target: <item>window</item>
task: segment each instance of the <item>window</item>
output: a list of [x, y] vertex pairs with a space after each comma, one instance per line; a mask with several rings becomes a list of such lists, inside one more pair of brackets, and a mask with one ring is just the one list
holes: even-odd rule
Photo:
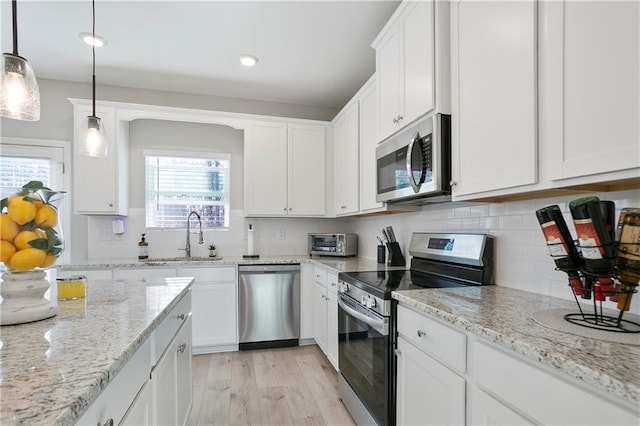
[[145, 151], [146, 191], [146, 228], [185, 228], [188, 214], [195, 210], [201, 217], [203, 228], [224, 229], [229, 228], [230, 194], [230, 154], [200, 154], [190, 153], [188, 157], [183, 154], [164, 153]]

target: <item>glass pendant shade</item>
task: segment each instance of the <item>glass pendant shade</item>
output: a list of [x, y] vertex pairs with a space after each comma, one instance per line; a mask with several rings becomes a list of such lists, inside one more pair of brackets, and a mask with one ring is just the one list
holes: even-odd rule
[[21, 120], [32, 121], [36, 121], [40, 119], [40, 99], [39, 88], [33, 71], [28, 61], [20, 56], [9, 53], [3, 53], [0, 65], [1, 72], [0, 77], [0, 115], [4, 117]]
[[79, 154], [94, 157], [107, 157], [107, 141], [103, 125], [100, 118], [95, 116], [88, 116], [83, 134], [80, 141]]

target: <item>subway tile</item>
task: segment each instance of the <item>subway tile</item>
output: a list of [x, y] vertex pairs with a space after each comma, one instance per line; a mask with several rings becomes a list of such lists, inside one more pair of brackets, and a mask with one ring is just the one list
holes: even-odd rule
[[492, 203], [488, 205], [489, 207], [489, 215], [494, 216], [499, 216], [508, 215], [510, 211], [509, 207], [509, 203]]
[[454, 208], [454, 217], [457, 218], [465, 218], [470, 216], [470, 207], [468, 206], [464, 206], [462, 207], [458, 207]]
[[489, 205], [487, 204], [481, 204], [479, 205], [474, 205], [469, 207], [469, 215], [472, 217], [484, 217], [489, 216]]

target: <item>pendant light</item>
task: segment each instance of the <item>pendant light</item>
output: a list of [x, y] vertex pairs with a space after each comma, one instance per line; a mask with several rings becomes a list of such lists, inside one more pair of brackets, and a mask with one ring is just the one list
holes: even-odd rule
[[1, 70], [0, 79], [0, 116], [14, 119], [30, 121], [36, 121], [40, 119], [40, 99], [39, 88], [33, 71], [28, 61], [18, 54], [17, 27], [17, 0], [12, 0], [13, 46], [13, 53], [3, 53], [0, 65]]
[[[107, 141], [103, 125], [100, 118], [96, 116], [96, 87], [95, 64], [95, 42], [92, 47], [92, 115], [88, 116], [80, 142], [79, 150], [79, 154], [92, 157], [107, 157]], [[95, 40], [95, 0], [92, 0], [93, 21], [92, 34]]]

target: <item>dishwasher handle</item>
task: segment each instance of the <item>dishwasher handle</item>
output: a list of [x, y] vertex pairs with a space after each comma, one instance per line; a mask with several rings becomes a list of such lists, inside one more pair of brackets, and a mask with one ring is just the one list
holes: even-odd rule
[[261, 264], [259, 265], [240, 265], [238, 270], [240, 274], [247, 273], [271, 273], [294, 272], [300, 272], [300, 264]]

